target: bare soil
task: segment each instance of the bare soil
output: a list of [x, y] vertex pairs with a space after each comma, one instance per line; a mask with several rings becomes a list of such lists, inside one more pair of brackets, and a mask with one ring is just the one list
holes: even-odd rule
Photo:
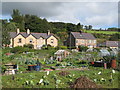
[[81, 76], [81, 77], [75, 80], [76, 81], [69, 86], [72, 88], [100, 88], [102, 87], [96, 84], [96, 83], [92, 81], [88, 78], [85, 76]]

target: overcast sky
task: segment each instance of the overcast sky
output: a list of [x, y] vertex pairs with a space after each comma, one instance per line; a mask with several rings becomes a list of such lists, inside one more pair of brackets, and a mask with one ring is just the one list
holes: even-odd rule
[[15, 9], [19, 9], [22, 15], [23, 14], [29, 14], [36, 15], [42, 18], [46, 18], [48, 21], [59, 22], [63, 22], [74, 23], [76, 24], [80, 22], [81, 24], [86, 25], [93, 25], [94, 28], [100, 28], [117, 27], [118, 25], [118, 3], [116, 2], [2, 2], [2, 17], [0, 15], [0, 18], [8, 18], [6, 19], [11, 18], [12, 10]]

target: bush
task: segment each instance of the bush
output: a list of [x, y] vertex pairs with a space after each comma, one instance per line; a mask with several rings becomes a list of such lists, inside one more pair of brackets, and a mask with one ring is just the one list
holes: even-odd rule
[[34, 45], [32, 44], [25, 44], [24, 47], [32, 49], [34, 48]]
[[79, 51], [83, 51], [86, 52], [88, 48], [87, 46], [78, 46], [79, 50]]
[[43, 50], [48, 49], [48, 50], [53, 49], [54, 49], [54, 47], [50, 45], [43, 45], [42, 48]]
[[5, 65], [2, 65], [1, 69], [3, 70], [0, 72], [4, 73], [6, 69]]
[[47, 45], [47, 49], [54, 49], [54, 47], [50, 45]]
[[27, 48], [22, 47], [20, 46], [16, 46], [18, 47], [13, 47], [11, 50], [12, 53], [22, 53], [30, 50]]
[[40, 48], [44, 50], [48, 48], [46, 47], [48, 46], [44, 45]]

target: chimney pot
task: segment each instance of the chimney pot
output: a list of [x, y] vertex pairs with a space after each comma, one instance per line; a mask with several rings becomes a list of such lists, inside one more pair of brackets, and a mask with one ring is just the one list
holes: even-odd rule
[[17, 29], [17, 34], [19, 34], [20, 33], [20, 29], [18, 27]]
[[50, 31], [49, 29], [47, 34], [50, 35]]
[[27, 34], [30, 34], [30, 30], [28, 28], [27, 30]]

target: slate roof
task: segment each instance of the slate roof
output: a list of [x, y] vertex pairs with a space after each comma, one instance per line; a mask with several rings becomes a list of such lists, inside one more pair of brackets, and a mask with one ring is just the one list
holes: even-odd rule
[[106, 46], [111, 47], [119, 47], [120, 45], [120, 41], [106, 41]]
[[71, 32], [72, 35], [77, 39], [96, 39], [93, 35], [89, 33], [85, 33], [75, 32]]
[[51, 36], [55, 34], [50, 33], [52, 34], [48, 35], [46, 34], [48, 33], [32, 33], [28, 34], [25, 32], [21, 32], [18, 34], [15, 32], [10, 32], [10, 36], [11, 38], [15, 38], [17, 35], [21, 35], [26, 38], [27, 37], [30, 35], [32, 35], [37, 39], [41, 37], [44, 37], [42, 38], [46, 39]]

